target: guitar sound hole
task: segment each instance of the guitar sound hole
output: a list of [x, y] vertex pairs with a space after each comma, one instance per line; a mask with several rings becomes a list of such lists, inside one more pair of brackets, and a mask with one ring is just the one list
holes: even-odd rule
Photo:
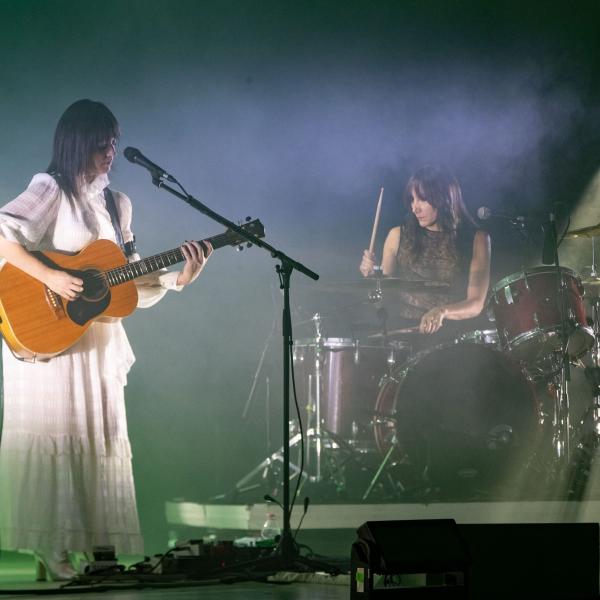
[[90, 302], [96, 302], [104, 298], [108, 294], [109, 288], [107, 281], [101, 271], [94, 269], [88, 269], [79, 273], [78, 276], [82, 278], [84, 282], [83, 286], [84, 288], [80, 298]]

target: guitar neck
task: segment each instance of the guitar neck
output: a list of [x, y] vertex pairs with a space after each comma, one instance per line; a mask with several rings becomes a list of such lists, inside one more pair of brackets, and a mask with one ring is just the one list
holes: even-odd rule
[[[148, 274], [184, 261], [185, 257], [180, 247], [178, 247], [164, 252], [105, 271], [104, 272], [106, 279], [111, 287], [133, 280], [144, 275]], [[212, 244], [213, 249], [217, 249], [230, 243], [231, 236], [227, 232], [206, 239]]]

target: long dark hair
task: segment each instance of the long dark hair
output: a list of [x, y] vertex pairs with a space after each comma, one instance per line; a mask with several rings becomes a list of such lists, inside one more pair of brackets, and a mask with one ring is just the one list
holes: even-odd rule
[[476, 224], [468, 212], [463, 201], [460, 185], [452, 173], [442, 166], [436, 165], [425, 165], [413, 173], [406, 185], [403, 202], [409, 212], [406, 222], [407, 235], [413, 240], [413, 254], [418, 255], [421, 248], [421, 240], [427, 234], [419, 224], [411, 209], [413, 192], [420, 198], [430, 203], [438, 212], [437, 220], [441, 230], [448, 233], [460, 243], [464, 231], [476, 229]]
[[70, 199], [78, 199], [83, 176], [93, 167], [93, 154], [104, 144], [113, 138], [118, 139], [120, 134], [119, 125], [114, 115], [103, 103], [87, 99], [83, 99], [75, 102], [67, 108], [59, 120], [55, 131], [52, 158], [48, 167], [47, 172], [55, 177], [59, 186]]

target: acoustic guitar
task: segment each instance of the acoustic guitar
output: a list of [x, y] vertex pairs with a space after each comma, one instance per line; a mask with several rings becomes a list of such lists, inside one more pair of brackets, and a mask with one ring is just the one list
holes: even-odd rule
[[[68, 272], [82, 279], [84, 290], [78, 298], [72, 301], [65, 300], [42, 283], [9, 263], [5, 263], [0, 270], [0, 332], [15, 355], [24, 359], [43, 359], [58, 355], [76, 343], [93, 321], [101, 317], [125, 317], [132, 313], [137, 306], [138, 296], [134, 279], [183, 261], [185, 257], [179, 247], [135, 262], [128, 262], [120, 247], [110, 240], [98, 239], [76, 254], [69, 255], [58, 252], [32, 252], [36, 257], [51, 267]], [[208, 239], [215, 250], [225, 246], [236, 246], [246, 241], [236, 232], [229, 230]], [[264, 227], [258, 219], [240, 226], [246, 231], [258, 237], [264, 237]]]

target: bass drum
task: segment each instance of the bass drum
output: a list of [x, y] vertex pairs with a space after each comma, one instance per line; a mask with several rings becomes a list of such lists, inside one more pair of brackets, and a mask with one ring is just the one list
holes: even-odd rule
[[434, 349], [416, 356], [401, 367], [381, 386], [376, 403], [375, 438], [378, 450], [385, 457], [391, 449], [391, 461], [396, 466], [400, 486], [407, 490], [436, 490], [441, 497], [469, 497], [509, 488], [529, 462], [541, 435], [540, 412], [533, 388], [517, 364], [505, 355], [489, 346], [470, 343], [460, 343]]

